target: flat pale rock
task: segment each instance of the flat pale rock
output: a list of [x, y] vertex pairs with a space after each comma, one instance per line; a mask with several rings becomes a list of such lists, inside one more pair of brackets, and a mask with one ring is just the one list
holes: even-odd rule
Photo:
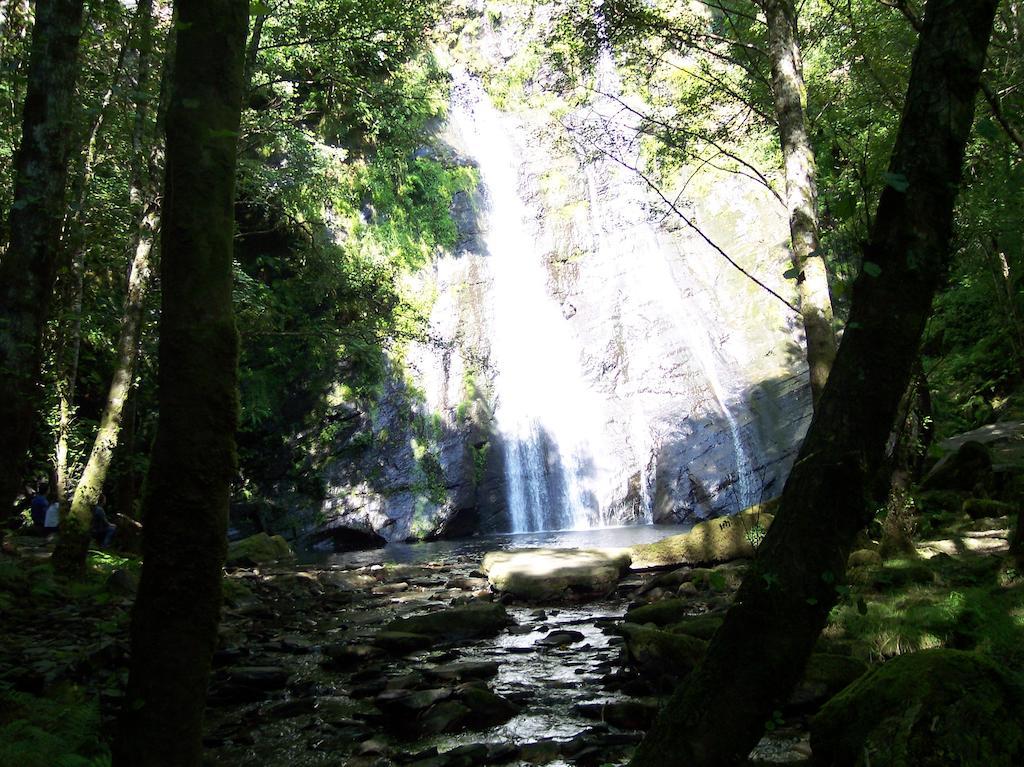
[[620, 577], [630, 567], [630, 555], [627, 549], [544, 549], [539, 548], [487, 553], [481, 567], [495, 590], [528, 600], [556, 599], [564, 597], [605, 596], [614, 589]]

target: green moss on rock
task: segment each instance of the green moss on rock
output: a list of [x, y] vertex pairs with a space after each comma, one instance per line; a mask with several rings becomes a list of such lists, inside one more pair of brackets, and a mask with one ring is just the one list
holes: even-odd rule
[[377, 636], [378, 645], [382, 636], [395, 633], [427, 637], [434, 641], [450, 642], [476, 639], [496, 635], [512, 622], [503, 605], [494, 602], [447, 609], [421, 615], [395, 619], [384, 628]]
[[294, 559], [294, 553], [286, 540], [278, 535], [271, 536], [262, 532], [234, 542], [229, 545], [226, 563], [233, 566], [257, 566], [283, 560], [290, 560]]
[[625, 618], [627, 622], [641, 625], [646, 624], [653, 624], [658, 627], [663, 627], [682, 620], [690, 616], [693, 610], [693, 603], [687, 600], [671, 598], [644, 605], [638, 606], [628, 610]]
[[1017, 505], [992, 499], [970, 498], [963, 502], [962, 511], [974, 520], [981, 519], [1016, 515], [1018, 511]]
[[641, 672], [650, 676], [678, 678], [686, 677], [703, 657], [708, 643], [703, 640], [683, 634], [677, 634], [657, 629], [626, 623], [618, 626], [618, 633], [625, 638], [627, 651], [630, 662]]
[[640, 569], [672, 565], [713, 563], [753, 557], [756, 545], [773, 519], [771, 514], [756, 507], [733, 516], [710, 520], [696, 524], [688, 533], [669, 537], [653, 543], [636, 545], [630, 548], [633, 569]]
[[724, 621], [724, 614], [708, 614], [696, 616], [690, 616], [669, 626], [668, 630], [673, 633], [686, 635], [709, 641]]
[[981, 656], [956, 650], [936, 649], [899, 656], [858, 680], [833, 698], [811, 722], [811, 745], [817, 766], [838, 767], [942, 767], [953, 764], [968, 767], [1013, 767], [1024, 763], [1024, 691], [1019, 680]]

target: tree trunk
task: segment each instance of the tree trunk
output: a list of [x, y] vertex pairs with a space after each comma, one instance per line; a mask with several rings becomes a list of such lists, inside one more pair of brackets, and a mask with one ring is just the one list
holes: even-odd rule
[[220, 610], [222, 568], [225, 554], [229, 487], [236, 468], [237, 380], [238, 339], [232, 309], [232, 259], [235, 167], [243, 80], [244, 47], [248, 18], [248, 0], [178, 0], [177, 47], [167, 121], [167, 146], [161, 267], [162, 309], [160, 324], [158, 393], [160, 413], [143, 508], [144, 564], [132, 622], [132, 665], [115, 758], [118, 767], [191, 766], [200, 764], [203, 711]]
[[813, 402], [817, 405], [835, 358], [836, 348], [832, 308], [825, 265], [819, 247], [815, 159], [806, 126], [806, 102], [796, 12], [791, 0], [762, 0], [767, 24], [775, 107], [785, 171], [786, 203], [789, 215], [793, 267], [796, 273], [801, 315], [805, 331], [809, 372]]
[[880, 470], [901, 397], [906, 391], [933, 296], [948, 266], [953, 207], [997, 0], [930, 0], [914, 57], [905, 108], [889, 169], [894, 183], [883, 191], [864, 259], [877, 267], [861, 273], [854, 286], [850, 322], [802, 448], [785, 487], [778, 512], [724, 622], [711, 641], [706, 656], [665, 707], [632, 761], [633, 767], [716, 767], [743, 761], [763, 733], [765, 721], [795, 685], [835, 602], [853, 540], [869, 519], [872, 507], [865, 501], [868, 484]]
[[879, 552], [883, 559], [900, 557], [915, 558], [919, 557], [913, 538], [917, 522], [910, 494], [913, 483], [919, 479], [925, 456], [932, 437], [931, 417], [932, 411], [928, 382], [919, 357], [915, 362], [913, 377], [897, 409], [896, 426], [888, 438], [882, 471], [878, 481], [878, 501], [886, 504], [886, 515], [883, 521]]
[[122, 414], [132, 386], [144, 316], [144, 301], [151, 279], [151, 255], [156, 234], [160, 224], [160, 209], [158, 200], [153, 200], [147, 207], [134, 242], [134, 256], [131, 266], [128, 290], [123, 312], [114, 373], [95, 439], [86, 466], [76, 487], [71, 506], [62, 519], [60, 537], [53, 555], [54, 568], [60, 573], [71, 576], [83, 573], [90, 536], [92, 510], [98, 503], [120, 433]]
[[21, 143], [16, 164], [15, 193], [9, 220], [10, 243], [0, 262], [0, 399], [0, 419], [5, 435], [0, 442], [0, 521], [8, 517], [22, 484], [34, 423], [41, 359], [41, 341], [55, 279], [57, 253], [63, 220], [72, 114], [83, 6], [82, 0], [37, 0], [27, 92], [23, 111]]
[[132, 141], [133, 153], [130, 198], [133, 206], [143, 205], [129, 250], [133, 254], [129, 269], [127, 293], [121, 319], [115, 367], [104, 408], [88, 460], [75, 490], [72, 502], [61, 520], [61, 534], [53, 556], [54, 567], [63, 574], [73, 576], [84, 571], [90, 535], [92, 510], [98, 503], [118, 440], [123, 410], [132, 386], [144, 316], [144, 304], [151, 278], [151, 254], [160, 223], [159, 178], [161, 151], [159, 139], [154, 136], [147, 151], [149, 114], [147, 89], [153, 43], [153, 0], [142, 0], [138, 7], [138, 65], [135, 112]]
[[61, 244], [61, 277], [64, 287], [61, 291], [68, 313], [61, 323], [55, 362], [59, 417], [54, 456], [57, 500], [63, 505], [70, 485], [69, 442], [74, 416], [74, 400], [80, 351], [86, 247], [83, 217], [89, 192], [95, 176], [95, 167], [100, 148], [99, 138], [109, 113], [115, 91], [120, 82], [127, 50], [143, 11], [141, 4], [128, 31], [128, 39], [121, 45], [110, 82], [100, 101], [100, 107], [88, 131], [85, 141], [85, 149], [71, 185], [69, 208]]

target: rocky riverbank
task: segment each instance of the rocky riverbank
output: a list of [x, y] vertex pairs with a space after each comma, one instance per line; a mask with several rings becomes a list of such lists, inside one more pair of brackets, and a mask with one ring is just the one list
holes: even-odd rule
[[[745, 560], [622, 571], [595, 591], [573, 587], [517, 597], [492, 585], [476, 556], [455, 555], [423, 564], [325, 565], [257, 564], [249, 555], [235, 557], [225, 576], [225, 603], [207, 716], [207, 762], [224, 767], [248, 765], [452, 767], [493, 764], [607, 765], [624, 763], [674, 686], [698, 660], [731, 601], [746, 568]], [[854, 555], [851, 583], [798, 688], [777, 710], [751, 763], [807, 763], [811, 754], [811, 719], [821, 706], [880, 661], [907, 652], [941, 646], [985, 649], [1009, 665], [1020, 662], [1020, 628], [1006, 628], [1004, 616], [1022, 608], [1019, 581], [1005, 582], [1000, 554], [1005, 550], [1006, 520], [973, 521], [960, 532], [946, 531], [942, 541], [973, 541], [986, 526], [981, 552], [962, 546], [950, 557], [936, 541], [920, 543], [927, 558], [881, 562], [870, 541]], [[4, 636], [0, 642], [0, 680], [19, 695], [54, 696], [74, 687], [79, 701], [99, 701], [99, 732], [109, 741], [126, 674], [128, 649], [127, 619], [136, 579], [132, 565], [110, 559], [93, 560], [97, 575], [86, 584], [60, 584], [49, 575], [46, 545], [25, 538], [7, 541], [0, 568]], [[557, 557], [569, 565], [579, 553], [564, 549]], [[680, 544], [658, 550], [692, 550]]]

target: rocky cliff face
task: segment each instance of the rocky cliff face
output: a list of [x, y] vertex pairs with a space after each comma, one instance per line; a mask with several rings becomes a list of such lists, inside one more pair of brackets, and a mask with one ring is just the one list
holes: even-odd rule
[[[617, 94], [572, 108], [521, 110], [500, 114], [500, 135], [489, 135], [480, 126], [493, 109], [479, 82], [497, 77], [543, 20], [509, 6], [500, 17], [467, 7], [451, 29], [453, 100], [450, 123], [439, 130], [434, 152], [482, 168], [482, 184], [475, 194], [458, 194], [451, 208], [461, 236], [454, 253], [439, 255], [421, 286], [434, 294], [429, 343], [413, 344], [376, 407], [362, 411], [363, 432], [376, 435], [355, 458], [331, 469], [320, 534], [356, 527], [390, 539], [510, 528], [509, 468], [528, 442], [541, 459], [546, 483], [567, 487], [572, 472], [588, 472], [586, 492], [600, 523], [675, 522], [733, 512], [779, 492], [809, 418], [810, 403], [798, 316], [739, 270], [743, 269], [792, 302], [794, 291], [782, 276], [787, 266], [785, 210], [773, 194], [751, 178], [706, 168], [662, 199], [632, 168], [643, 163], [632, 151], [636, 129]], [[569, 376], [586, 387], [588, 455], [583, 463], [558, 455], [559, 440], [526, 438], [508, 424], [516, 389], [508, 389], [508, 315], [501, 306], [516, 299], [530, 312], [555, 304], [549, 340], [532, 339], [525, 327], [534, 315], [522, 315], [522, 343], [565, 347], [557, 364], [535, 347], [532, 374], [519, 385], [557, 395]], [[522, 268], [539, 264], [545, 277], [536, 294], [509, 295], [509, 259], [518, 257]], [[522, 83], [525, 91], [544, 96], [557, 79], [542, 66]], [[517, 200], [515, 254], [508, 254], [508, 208], [509, 193]], [[618, 87], [609, 61], [597, 72], [606, 93]], [[514, 158], [499, 169], [491, 152]]]

